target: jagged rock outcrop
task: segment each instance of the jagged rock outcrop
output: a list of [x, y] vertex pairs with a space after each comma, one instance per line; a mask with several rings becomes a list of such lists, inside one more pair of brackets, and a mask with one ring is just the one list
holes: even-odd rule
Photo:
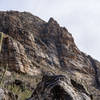
[[[35, 16], [31, 14], [26, 12], [9, 11], [7, 12], [0, 12], [0, 32], [3, 32], [5, 37], [3, 38], [2, 49], [0, 55], [0, 65], [3, 66], [7, 66], [11, 72], [13, 71], [31, 75], [34, 76], [43, 75], [44, 72], [52, 72], [56, 74], [56, 75], [60, 74], [62, 75], [63, 73], [67, 75], [68, 76], [70, 80], [75, 80], [72, 82], [77, 82], [80, 84], [85, 86], [90, 94], [92, 95], [93, 100], [99, 100], [100, 98], [100, 62], [99, 62], [91, 57], [92, 56], [87, 55], [79, 50], [76, 45], [72, 36], [68, 31], [66, 28], [62, 27], [52, 18], [50, 18], [48, 22], [46, 22]], [[71, 86], [65, 82], [65, 85], [72, 89], [71, 94], [73, 90], [74, 91], [76, 95], [77, 94], [72, 85]], [[82, 94], [78, 93], [79, 98], [83, 98], [84, 96], [82, 97]], [[65, 86], [64, 88], [59, 82], [59, 86], [63, 88], [63, 90], [65, 90]], [[76, 90], [79, 92], [78, 88]], [[86, 95], [87, 97], [87, 94], [83, 94]], [[43, 87], [45, 87], [44, 84]], [[68, 90], [65, 91], [68, 92]]]
[[56, 75], [58, 76], [54, 75], [54, 76], [45, 75], [42, 80], [37, 86], [36, 90], [33, 93], [29, 100], [92, 100], [92, 97], [88, 92], [83, 85], [79, 84], [73, 80], [71, 80], [67, 77], [63, 75]]
[[[1, 61], [5, 61], [5, 58], [7, 62], [5, 63], [9, 63], [8, 66], [17, 71], [19, 70], [23, 72], [28, 71], [27, 69], [33, 66], [34, 62], [41, 63], [44, 65], [52, 67], [54, 66], [59, 67], [66, 66], [65, 62], [66, 58], [68, 58], [75, 57], [74, 52], [80, 53], [78, 52], [80, 52], [75, 45], [74, 41], [70, 33], [64, 28], [60, 27], [58, 23], [52, 18], [47, 22], [49, 23], [47, 23], [32, 15], [28, 13], [24, 12], [23, 13], [15, 12], [11, 11], [13, 12], [1, 12], [0, 18], [1, 20], [0, 31], [3, 32], [8, 35], [8, 37], [4, 39], [2, 52], [3, 56], [4, 59], [0, 60]], [[8, 53], [13, 52], [10, 54]], [[7, 49], [8, 48], [10, 49]], [[7, 60], [8, 59], [10, 60]]]

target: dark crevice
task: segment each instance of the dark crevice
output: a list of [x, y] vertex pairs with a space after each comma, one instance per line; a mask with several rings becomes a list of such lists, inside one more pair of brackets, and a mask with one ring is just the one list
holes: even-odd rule
[[[60, 64], [61, 67], [64, 67], [65, 65], [64, 61], [61, 59], [62, 55], [62, 49], [61, 45], [58, 45], [56, 44], [57, 51], [58, 55], [58, 57]], [[57, 43], [60, 44], [62, 43]]]
[[84, 86], [71, 79], [71, 83], [73, 86], [75, 88], [81, 92], [84, 92], [85, 94], [90, 96], [87, 92]]
[[8, 64], [9, 67], [9, 52], [8, 47], [9, 49], [8, 44], [8, 38], [4, 38], [3, 43], [2, 50], [3, 48], [2, 53], [4, 53], [3, 56], [3, 61], [6, 66]]
[[90, 100], [94, 99], [93, 98], [91, 94], [90, 95], [86, 88], [82, 85], [71, 79], [71, 83], [73, 86], [75, 88], [79, 91], [84, 93], [92, 99]]
[[55, 43], [57, 51], [58, 57], [60, 64], [61, 67], [65, 67], [66, 65], [63, 59], [63, 51], [62, 44], [59, 38], [61, 38], [60, 32], [57, 38], [57, 43]]
[[84, 86], [71, 79], [71, 84], [77, 89], [82, 91], [86, 91], [85, 90]]
[[53, 96], [52, 100], [73, 100], [73, 99], [69, 94], [65, 92], [63, 88], [62, 88], [58, 85], [56, 86], [52, 89], [51, 88], [51, 93]]
[[90, 59], [91, 64], [94, 69], [95, 73], [95, 79], [97, 88], [98, 87], [100, 87], [100, 84], [98, 76], [98, 72], [97, 69], [98, 71], [97, 66], [94, 59], [90, 56], [88, 54], [89, 61]]

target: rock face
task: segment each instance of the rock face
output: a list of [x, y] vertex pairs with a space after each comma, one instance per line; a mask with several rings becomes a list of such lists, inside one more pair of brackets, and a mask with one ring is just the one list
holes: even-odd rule
[[[65, 67], [66, 65], [66, 61], [71, 58], [73, 58], [75, 57], [74, 52], [80, 53], [80, 52], [75, 45], [74, 41], [70, 33], [64, 28], [60, 27], [56, 21], [52, 18], [51, 17], [47, 24], [46, 22], [45, 22], [35, 16], [34, 16], [29, 13], [23, 12], [24, 13], [14, 12], [1, 12], [0, 15], [0, 22], [1, 20], [0, 27], [0, 31], [5, 33], [8, 36], [4, 39], [1, 58], [0, 62], [1, 61], [5, 61], [0, 63], [3, 64], [8, 64], [8, 65], [12, 70], [19, 71], [26, 73], [30, 72], [30, 70], [33, 71], [36, 65], [33, 68], [34, 62], [36, 62], [43, 65], [53, 67]], [[33, 70], [30, 69], [34, 68], [33, 69]], [[68, 58], [67, 60], [65, 59]], [[36, 69], [35, 70], [36, 72]]]
[[[2, 44], [2, 49], [0, 55], [0, 65], [3, 66], [7, 66], [11, 72], [13, 71], [31, 75], [43, 75], [44, 72], [51, 72], [56, 74], [54, 75], [64, 74], [70, 79], [69, 83], [66, 82], [61, 79], [57, 86], [58, 86], [60, 90], [64, 92], [66, 95], [65, 94], [64, 98], [68, 95], [69, 98], [73, 100], [84, 100], [83, 97], [87, 100], [100, 100], [100, 62], [99, 62], [91, 57], [91, 56], [87, 55], [79, 50], [75, 44], [72, 36], [68, 31], [66, 28], [62, 27], [52, 18], [50, 18], [48, 22], [46, 22], [35, 16], [29, 13], [25, 12], [10, 11], [8, 12], [0, 12], [0, 32], [4, 32], [4, 36]], [[83, 85], [87, 88], [89, 96], [87, 93], [81, 92], [78, 86], [76, 90], [76, 88], [72, 85], [76, 84], [77, 83], [83, 87]], [[55, 87], [52, 91], [50, 88], [49, 94], [53, 94], [54, 96], [54, 93], [50, 93], [54, 91], [56, 87], [55, 86], [52, 87]], [[39, 95], [41, 94], [41, 98], [42, 98], [42, 94], [39, 91]], [[51, 82], [52, 83], [56, 82], [55, 81], [55, 80]], [[46, 81], [42, 81], [43, 84]], [[71, 80], [73, 80], [72, 83], [71, 82], [70, 84]], [[45, 87], [44, 85], [41, 86]], [[69, 89], [65, 88], [68, 87]], [[91, 96], [92, 98], [89, 97]]]
[[0, 100], [17, 100], [18, 97], [12, 93], [7, 91], [8, 90], [4, 90], [0, 88]]
[[29, 100], [92, 100], [92, 97], [85, 88], [84, 86], [78, 83], [73, 80], [71, 80], [67, 77], [63, 75], [59, 75], [55, 76], [57, 75], [52, 76], [48, 75], [45, 75], [42, 80], [37, 86], [36, 90], [33, 93]]

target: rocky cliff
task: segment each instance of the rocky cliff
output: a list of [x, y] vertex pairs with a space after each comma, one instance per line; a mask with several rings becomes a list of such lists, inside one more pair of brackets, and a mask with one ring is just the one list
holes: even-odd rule
[[[47, 76], [49, 77], [47, 78], [43, 78], [42, 80], [37, 87], [34, 91], [30, 99], [31, 100], [100, 100], [100, 63], [96, 60], [91, 57], [91, 56], [87, 55], [79, 50], [76, 45], [72, 36], [65, 27], [61, 27], [53, 18], [50, 18], [48, 22], [46, 22], [35, 16], [27, 12], [21, 12], [13, 11], [3, 12], [4, 11], [0, 12], [0, 32], [3, 32], [4, 36], [3, 38], [2, 47], [0, 55], [0, 67], [7, 66], [9, 70], [9, 72], [14, 73], [21, 73], [25, 75], [34, 76]], [[51, 84], [49, 88], [46, 87], [46, 83], [49, 78], [50, 84], [58, 83], [56, 84], [58, 85], [52, 85]], [[63, 93], [60, 97], [56, 96], [55, 92]], [[54, 74], [51, 76], [46, 74], [50, 73]], [[34, 98], [36, 94], [38, 99]], [[41, 91], [38, 90], [38, 87], [40, 87]], [[58, 76], [62, 74], [61, 78]], [[68, 79], [65, 78], [67, 75]], [[51, 96], [51, 98], [48, 97]], [[47, 93], [48, 90], [48, 95]]]

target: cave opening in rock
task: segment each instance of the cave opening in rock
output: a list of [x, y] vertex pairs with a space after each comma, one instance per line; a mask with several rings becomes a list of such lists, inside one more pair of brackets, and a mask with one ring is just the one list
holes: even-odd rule
[[52, 90], [51, 88], [52, 100], [73, 100], [71, 96], [67, 93], [66, 93], [62, 87], [58, 85], [56, 85]]

